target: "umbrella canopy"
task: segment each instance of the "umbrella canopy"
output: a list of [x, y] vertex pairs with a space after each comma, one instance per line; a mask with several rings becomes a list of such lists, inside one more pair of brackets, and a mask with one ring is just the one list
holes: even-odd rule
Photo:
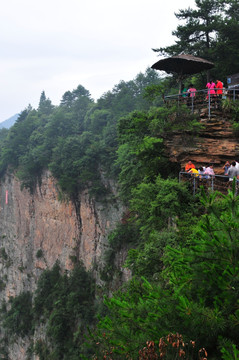
[[190, 75], [201, 72], [201, 71], [210, 69], [215, 66], [214, 65], [213, 63], [201, 58], [190, 55], [183, 54], [181, 55], [175, 56], [159, 60], [159, 61], [152, 65], [153, 69], [166, 71], [168, 73], [176, 73], [180, 75]]

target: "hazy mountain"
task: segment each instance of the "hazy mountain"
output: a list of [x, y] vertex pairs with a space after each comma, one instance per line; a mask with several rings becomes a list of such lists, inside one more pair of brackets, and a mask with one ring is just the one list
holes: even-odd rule
[[17, 119], [19, 115], [20, 114], [16, 114], [6, 120], [0, 123], [0, 129], [5, 128], [9, 129], [15, 122]]

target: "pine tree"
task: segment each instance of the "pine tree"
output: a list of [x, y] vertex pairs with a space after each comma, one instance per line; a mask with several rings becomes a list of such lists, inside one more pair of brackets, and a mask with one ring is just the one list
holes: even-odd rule
[[195, 0], [196, 8], [181, 9], [175, 15], [179, 20], [183, 20], [187, 23], [178, 26], [176, 30], [171, 33], [177, 37], [176, 44], [164, 48], [154, 49], [154, 51], [158, 51], [161, 53], [171, 55], [176, 55], [182, 53], [188, 53], [197, 56], [205, 57], [210, 61], [210, 49], [215, 44], [220, 24], [222, 20], [222, 2], [217, 0]]

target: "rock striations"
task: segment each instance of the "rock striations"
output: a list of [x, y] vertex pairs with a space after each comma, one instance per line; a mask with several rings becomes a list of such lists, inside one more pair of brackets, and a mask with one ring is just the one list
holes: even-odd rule
[[[87, 190], [81, 193], [78, 198], [73, 201], [59, 200], [59, 194], [56, 181], [47, 170], [42, 177], [41, 182], [32, 195], [27, 189], [21, 189], [21, 185], [17, 178], [11, 173], [6, 174], [0, 183], [0, 301], [4, 300], [9, 301], [10, 297], [14, 297], [24, 291], [35, 291], [38, 279], [43, 271], [52, 267], [57, 260], [64, 271], [72, 270], [76, 259], [81, 260], [87, 269], [94, 268], [95, 264], [99, 270], [103, 264], [103, 255], [108, 246], [107, 235], [121, 220], [123, 208], [113, 197], [114, 187], [108, 182], [107, 186], [111, 186], [111, 196], [105, 199], [103, 204], [91, 198]], [[18, 338], [8, 349], [9, 353], [9, 359], [14, 359], [22, 360], [26, 359], [26, 352], [29, 345], [29, 339]], [[116, 262], [119, 267], [124, 262], [125, 253], [120, 253]], [[125, 280], [124, 276], [128, 276], [126, 271], [122, 269], [122, 280]], [[95, 270], [95, 276], [98, 283], [100, 282], [98, 274]]]
[[165, 139], [166, 152], [171, 162], [178, 162], [183, 170], [186, 163], [190, 160], [194, 163], [196, 167], [204, 166], [212, 162], [214, 165], [215, 173], [219, 174], [223, 174], [223, 167], [226, 161], [239, 160], [239, 140], [233, 131], [231, 122], [220, 113], [214, 113], [209, 121], [208, 117], [202, 117], [200, 121], [203, 126], [203, 128], [195, 134], [189, 131], [181, 132], [175, 132]]
[[107, 236], [109, 232], [121, 218], [122, 208], [113, 201], [107, 201], [102, 204], [97, 202], [90, 198], [88, 191], [84, 191], [75, 202], [59, 200], [56, 182], [48, 171], [44, 173], [41, 184], [36, 189], [33, 195], [26, 189], [21, 190], [21, 184], [13, 174], [8, 174], [1, 180], [0, 187], [0, 278], [5, 282], [5, 287], [0, 296], [8, 300], [10, 296], [14, 296], [24, 290], [34, 291], [38, 279], [43, 270], [52, 267], [57, 260], [63, 269], [72, 270], [74, 259], [81, 259], [88, 270], [96, 263], [102, 263], [102, 255], [107, 244]]

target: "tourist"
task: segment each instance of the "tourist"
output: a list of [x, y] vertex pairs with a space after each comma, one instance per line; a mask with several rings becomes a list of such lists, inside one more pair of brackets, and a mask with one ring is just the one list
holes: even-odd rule
[[197, 89], [196, 91], [196, 88], [192, 85], [194, 84], [190, 84], [188, 89], [187, 92], [191, 98], [194, 97], [195, 97]]
[[198, 170], [199, 174], [199, 178], [201, 179], [205, 178], [204, 174], [205, 170], [205, 167], [204, 169], [201, 165], [201, 168], [200, 166]]
[[233, 179], [235, 176], [238, 181], [239, 177], [239, 171], [236, 167], [236, 161], [233, 161], [231, 164], [231, 165], [228, 171], [229, 181], [233, 181]]
[[187, 161], [189, 162], [185, 165], [185, 171], [188, 172], [189, 172], [190, 169], [195, 168], [195, 166], [191, 161]]
[[199, 171], [195, 168], [191, 168], [189, 171], [189, 173], [190, 173], [196, 177], [200, 176], [199, 175]]
[[224, 170], [224, 175], [228, 175], [228, 171], [231, 165], [230, 165], [229, 161], [226, 161], [226, 162], [223, 168]]
[[220, 110], [221, 107], [221, 105], [223, 90], [223, 84], [220, 80], [216, 80], [216, 87], [217, 91], [216, 89], [217, 99], [217, 106]]
[[223, 89], [223, 84], [220, 80], [216, 80], [216, 87], [217, 91], [216, 89], [217, 96], [221, 99], [222, 99]]
[[228, 171], [231, 166], [229, 162], [230, 161], [226, 161], [226, 162], [223, 168], [224, 170], [224, 174], [225, 178], [224, 176], [223, 180], [225, 182], [229, 181], [228, 180]]
[[213, 169], [213, 165], [211, 164], [205, 169], [204, 174], [206, 179], [210, 179], [212, 177], [210, 176], [215, 176], [214, 170]]
[[187, 90], [189, 90], [185, 87], [184, 86], [183, 84], [182, 86], [183, 88], [182, 93], [182, 97], [187, 97], [188, 95]]
[[208, 91], [207, 100], [210, 94], [211, 99], [213, 96], [214, 98], [216, 94], [215, 90], [216, 84], [212, 81], [214, 80], [210, 80], [206, 85], [207, 89], [208, 87]]

